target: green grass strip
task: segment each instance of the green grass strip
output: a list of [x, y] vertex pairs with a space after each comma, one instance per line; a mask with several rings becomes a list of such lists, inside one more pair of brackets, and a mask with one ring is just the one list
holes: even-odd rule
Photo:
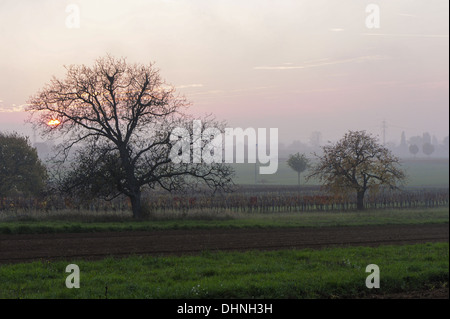
[[169, 214], [165, 219], [135, 221], [109, 221], [105, 222], [76, 220], [76, 216], [72, 216], [73, 220], [39, 220], [17, 221], [0, 222], [0, 234], [50, 233], [98, 232], [105, 231], [142, 231], [176, 229], [241, 228], [301, 227], [350, 226], [404, 224], [449, 223], [449, 207], [441, 208], [419, 209], [389, 210], [375, 210], [359, 212], [316, 212], [300, 213], [284, 212], [264, 214], [260, 213], [246, 214], [241, 213], [220, 215], [222, 214], [195, 216], [187, 216], [181, 220], [178, 216], [172, 218]]
[[[84, 298], [88, 299], [105, 298], [174, 298], [178, 299], [213, 298], [338, 298], [369, 297], [375, 294], [393, 293], [444, 287], [448, 286], [449, 274], [449, 243], [430, 243], [426, 244], [395, 246], [334, 248], [319, 250], [286, 250], [266, 252], [255, 251], [243, 252], [205, 252], [196, 256], [177, 256], [166, 257], [134, 256], [121, 259], [109, 258], [98, 261], [70, 260], [50, 262], [46, 261], [6, 265], [0, 266], [0, 298]], [[65, 272], [66, 265], [76, 263], [80, 269], [80, 288], [68, 289], [65, 285], [66, 278], [69, 274]], [[368, 289], [365, 284], [368, 275], [365, 271], [368, 264], [377, 264], [380, 270], [380, 288]]]

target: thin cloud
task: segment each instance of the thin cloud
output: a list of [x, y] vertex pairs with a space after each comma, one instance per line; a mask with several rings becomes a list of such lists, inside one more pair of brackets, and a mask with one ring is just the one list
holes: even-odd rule
[[276, 86], [261, 86], [259, 87], [254, 87], [242, 89], [226, 90], [219, 90], [221, 89], [216, 90], [212, 90], [194, 93], [190, 94], [190, 96], [207, 95], [227, 94], [227, 97], [229, 93], [243, 93], [256, 91], [272, 89], [278, 87]]
[[12, 104], [10, 107], [6, 107], [2, 105], [3, 101], [1, 99], [0, 102], [0, 112], [6, 113], [21, 112], [25, 111], [25, 106], [26, 108], [27, 104], [23, 104], [18, 106], [16, 104]]
[[449, 81], [433, 81], [429, 82], [411, 83], [409, 83], [404, 84], [401, 86], [406, 87], [414, 87], [418, 88], [435, 90], [440, 90], [445, 89], [443, 90], [448, 90], [449, 85]]
[[259, 95], [264, 94], [264, 95], [269, 94], [273, 94], [273, 89], [279, 86], [261, 86], [255, 87], [242, 89], [224, 90], [213, 90], [201, 92], [193, 93], [189, 94], [190, 97], [206, 98], [217, 97], [215, 96], [226, 95], [228, 99], [230, 97], [235, 97], [250, 94], [258, 92]]
[[330, 58], [320, 58], [322, 59], [317, 59], [305, 61], [304, 60], [303, 64], [312, 64], [321, 63], [325, 61], [330, 61]]
[[316, 67], [320, 67], [339, 64], [354, 63], [359, 63], [369, 61], [384, 60], [388, 57], [377, 55], [371, 56], [365, 56], [346, 59], [338, 60], [321, 59], [322, 62], [308, 63], [304, 63], [303, 65], [293, 66], [288, 66], [284, 65], [280, 66], [259, 66], [252, 68], [255, 70], [286, 70], [303, 69]]
[[342, 28], [332, 28], [330, 29], [329, 30], [329, 31], [334, 32], [340, 32], [346, 30]]
[[372, 36], [380, 36], [399, 37], [416, 37], [435, 38], [447, 38], [450, 36], [447, 34], [396, 34], [376, 33], [364, 33], [361, 35]]
[[322, 88], [324, 89], [320, 89], [304, 90], [297, 90], [291, 91], [292, 93], [299, 94], [315, 93], [328, 92], [334, 92], [339, 91], [342, 89], [334, 88]]
[[215, 95], [220, 94], [226, 92], [222, 90], [210, 90], [208, 91], [193, 93], [189, 94], [189, 96], [210, 95]]
[[203, 87], [203, 84], [186, 84], [188, 85], [184, 85], [176, 86], [177, 89], [192, 88], [193, 88]]

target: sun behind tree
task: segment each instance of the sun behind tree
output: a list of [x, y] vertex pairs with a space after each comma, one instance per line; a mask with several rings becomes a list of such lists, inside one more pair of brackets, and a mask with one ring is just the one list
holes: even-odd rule
[[[64, 79], [53, 78], [43, 89], [29, 99], [27, 111], [31, 112], [32, 116], [31, 120], [44, 136], [62, 138], [55, 164], [55, 170], [60, 172], [60, 190], [80, 198], [95, 197], [110, 199], [123, 194], [130, 198], [134, 218], [141, 218], [141, 195], [144, 188], [148, 189], [161, 188], [170, 191], [201, 185], [214, 190], [225, 189], [232, 184], [231, 176], [233, 172], [230, 167], [221, 163], [205, 164], [178, 164], [171, 161], [170, 152], [173, 145], [171, 134], [175, 128], [184, 128], [192, 135], [192, 118], [184, 112], [190, 104], [185, 98], [176, 94], [175, 89], [161, 78], [159, 70], [152, 64], [130, 64], [124, 59], [118, 59], [109, 55], [96, 60], [93, 66], [73, 65], [66, 67], [67, 73]], [[221, 127], [210, 116], [201, 121], [204, 126]], [[59, 122], [52, 122], [55, 118]]]
[[318, 178], [323, 184], [325, 188], [337, 194], [352, 192], [356, 192], [357, 198], [357, 209], [360, 210], [364, 209], [364, 198], [367, 191], [376, 191], [379, 187], [384, 186], [392, 188], [397, 188], [397, 183], [405, 180], [405, 173], [400, 167], [399, 158], [393, 155], [390, 150], [378, 143], [377, 139], [364, 131], [349, 131], [342, 139], [335, 144], [329, 145], [323, 147], [323, 155], [320, 156], [316, 154], [318, 161], [312, 168], [310, 173], [307, 178]]

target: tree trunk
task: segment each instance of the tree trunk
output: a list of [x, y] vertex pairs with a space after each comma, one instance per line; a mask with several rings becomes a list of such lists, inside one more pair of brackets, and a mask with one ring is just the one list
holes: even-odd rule
[[298, 184], [300, 187], [300, 173], [298, 173]]
[[132, 209], [133, 217], [135, 219], [140, 219], [141, 217], [141, 193], [139, 190], [132, 195], [130, 197]]
[[363, 210], [364, 208], [364, 199], [365, 191], [358, 191], [357, 194], [357, 209], [359, 210]]

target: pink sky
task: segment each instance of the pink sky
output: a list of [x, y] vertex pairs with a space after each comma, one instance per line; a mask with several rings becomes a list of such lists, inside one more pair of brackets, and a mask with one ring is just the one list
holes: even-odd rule
[[[100, 1], [73, 0], [80, 10], [80, 28], [71, 29], [66, 26], [66, 3], [59, 1], [22, 1], [2, 0], [0, 7], [0, 130], [31, 131], [23, 124], [24, 114], [20, 112], [29, 97], [50, 80], [53, 75], [61, 78], [64, 74], [63, 64], [91, 64], [97, 58], [107, 53], [127, 57], [130, 62], [148, 63], [153, 60], [161, 70], [161, 74], [193, 103], [191, 111], [195, 114], [210, 113], [228, 121], [230, 127], [278, 127], [281, 141], [288, 143], [299, 139], [306, 142], [312, 131], [321, 131], [325, 140], [336, 140], [348, 130], [365, 129], [380, 136], [383, 119], [388, 123], [388, 140], [398, 141], [403, 130], [409, 136], [421, 134], [426, 131], [442, 140], [449, 132], [448, 33], [448, 1], [439, 0], [359, 1], [350, 0], [282, 1], [257, 0], [241, 1], [160, 0]], [[380, 6], [380, 29], [368, 29], [364, 22], [368, 14], [364, 10], [370, 2]]]

